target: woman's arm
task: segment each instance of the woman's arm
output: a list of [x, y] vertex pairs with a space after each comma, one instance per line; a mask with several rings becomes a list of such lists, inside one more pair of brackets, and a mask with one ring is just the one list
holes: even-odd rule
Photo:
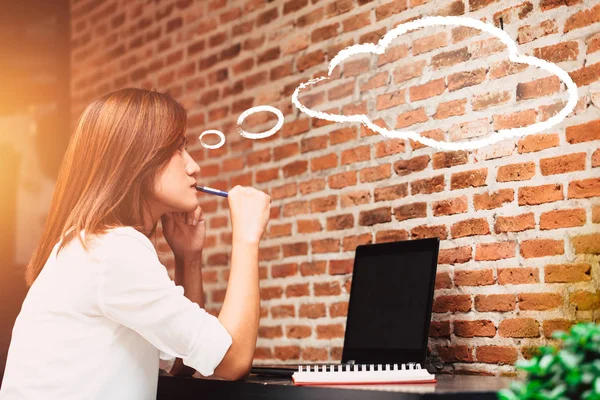
[[[186, 260], [175, 256], [175, 284], [184, 288], [184, 295], [191, 301], [196, 303], [203, 309], [205, 305], [202, 276], [201, 261], [201, 255], [199, 258]], [[169, 373], [176, 376], [191, 376], [195, 373], [195, 369], [189, 367], [184, 364], [181, 358], [177, 358]]]
[[258, 269], [258, 242], [247, 241], [242, 237], [237, 238], [234, 232], [232, 244], [231, 266], [227, 290], [223, 304], [218, 319], [232, 337], [232, 344], [222, 361], [215, 369], [215, 375], [224, 378], [233, 380], [242, 379], [249, 374], [253, 359], [259, 327], [260, 309], [259, 276]]

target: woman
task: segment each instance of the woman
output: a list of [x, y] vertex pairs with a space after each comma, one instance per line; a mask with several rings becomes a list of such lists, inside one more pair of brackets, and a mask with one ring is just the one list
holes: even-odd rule
[[[238, 186], [230, 189], [228, 199], [233, 233], [230, 276], [226, 295], [218, 318], [204, 311], [200, 263], [205, 236], [205, 224], [195, 188], [198, 166], [185, 149], [186, 112], [177, 102], [160, 93], [138, 89], [124, 89], [106, 95], [86, 108], [71, 139], [60, 170], [44, 233], [26, 271], [26, 279], [30, 288], [14, 326], [0, 399], [156, 399], [159, 367], [176, 374], [189, 375], [197, 370], [200, 374], [232, 380], [244, 378], [249, 372], [256, 343], [259, 319], [258, 244], [267, 224], [270, 206], [270, 197], [255, 189]], [[175, 256], [175, 283], [170, 279], [149, 238], [161, 218], [163, 233]]]

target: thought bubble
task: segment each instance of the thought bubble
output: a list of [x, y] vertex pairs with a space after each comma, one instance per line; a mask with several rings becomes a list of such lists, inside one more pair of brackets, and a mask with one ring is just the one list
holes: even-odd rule
[[[410, 139], [441, 150], [472, 150], [484, 147], [503, 140], [540, 132], [550, 128], [564, 120], [574, 109], [578, 100], [578, 94], [577, 87], [566, 71], [554, 64], [535, 57], [520, 55], [516, 44], [508, 34], [494, 26], [468, 17], [437, 17], [428, 17], [402, 24], [391, 30], [376, 44], [369, 43], [350, 46], [340, 51], [329, 63], [328, 76], [321, 76], [300, 84], [295, 90], [292, 96], [292, 102], [302, 112], [312, 117], [335, 122], [360, 122], [368, 128], [388, 138]], [[559, 112], [548, 120], [523, 127], [499, 130], [488, 137], [482, 139], [450, 143], [427, 138], [412, 130], [389, 130], [373, 123], [367, 115], [337, 115], [309, 109], [299, 102], [298, 97], [300, 90], [323, 80], [329, 79], [334, 68], [351, 56], [364, 53], [383, 54], [393, 39], [411, 30], [437, 25], [457, 25], [475, 28], [491, 34], [499, 38], [508, 48], [510, 60], [517, 63], [523, 63], [541, 68], [557, 76], [568, 87], [569, 99], [565, 107]]]
[[[284, 120], [283, 113], [278, 109], [272, 106], [266, 105], [259, 105], [251, 108], [245, 111], [238, 117], [237, 126], [238, 133], [243, 137], [254, 140], [259, 139], [266, 138], [275, 134], [283, 126]], [[262, 111], [266, 111], [274, 113], [278, 119], [277, 124], [266, 132], [252, 133], [242, 130], [241, 126], [246, 118], [250, 115]], [[204, 147], [210, 149], [216, 149], [222, 147], [225, 142], [225, 136], [220, 130], [210, 129], [203, 132], [199, 137], [200, 144]], [[220, 137], [219, 143], [212, 145], [205, 144], [201, 139], [208, 134], [214, 134]]]

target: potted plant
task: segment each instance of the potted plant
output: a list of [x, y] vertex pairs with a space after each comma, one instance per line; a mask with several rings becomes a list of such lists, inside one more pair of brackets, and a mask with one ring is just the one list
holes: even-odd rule
[[562, 345], [558, 347], [549, 345], [540, 347], [532, 359], [517, 361], [516, 365], [517, 369], [527, 372], [525, 380], [512, 382], [508, 389], [501, 390], [498, 395], [499, 400], [600, 400], [600, 325], [593, 323], [579, 323], [572, 326], [569, 332], [556, 332], [551, 336], [560, 340]]

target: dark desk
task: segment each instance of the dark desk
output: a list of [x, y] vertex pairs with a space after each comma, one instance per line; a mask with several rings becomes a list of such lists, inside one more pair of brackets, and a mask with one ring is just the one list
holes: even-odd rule
[[449, 375], [436, 375], [438, 382], [434, 384], [406, 385], [318, 386], [294, 386], [289, 379], [259, 377], [252, 375], [246, 380], [233, 382], [217, 380], [163, 376], [159, 377], [157, 400], [216, 399], [253, 399], [268, 400], [273, 399], [296, 400], [304, 399], [317, 400], [329, 400], [333, 399], [346, 400], [362, 399], [385, 400], [389, 399], [404, 400], [429, 399], [484, 400], [497, 400], [497, 390], [508, 387], [512, 378], [479, 376]]

